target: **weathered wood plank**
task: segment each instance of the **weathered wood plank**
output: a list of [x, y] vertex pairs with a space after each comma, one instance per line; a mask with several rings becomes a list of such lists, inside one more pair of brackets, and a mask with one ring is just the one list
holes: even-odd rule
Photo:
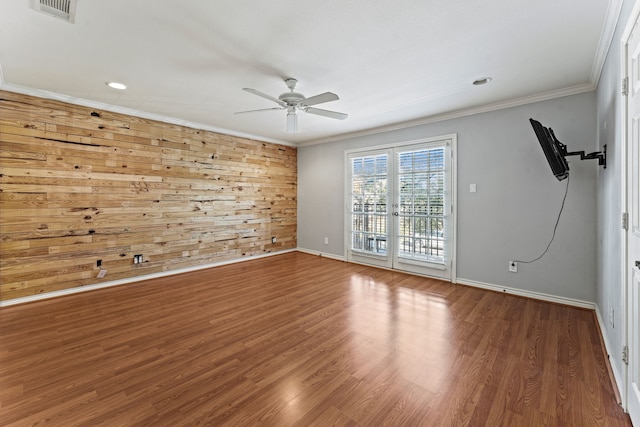
[[[297, 152], [295, 148], [174, 125], [14, 93], [0, 92], [0, 300], [180, 268], [296, 247]], [[102, 280], [95, 278], [97, 258], [109, 269], [108, 277]], [[147, 261], [142, 265], [133, 265], [132, 256], [141, 252]], [[277, 244], [271, 244], [271, 236], [278, 236]]]

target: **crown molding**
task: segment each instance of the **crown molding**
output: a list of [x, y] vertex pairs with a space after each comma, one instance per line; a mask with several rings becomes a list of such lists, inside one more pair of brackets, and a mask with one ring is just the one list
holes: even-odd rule
[[419, 119], [350, 133], [337, 136], [299, 143], [298, 147], [314, 145], [374, 135], [444, 121], [509, 108], [587, 92], [594, 91], [597, 85], [590, 83], [583, 84], [529, 96], [502, 101], [471, 108], [463, 109], [427, 117]]
[[296, 144], [286, 141], [278, 140], [217, 127], [147, 112], [125, 107], [118, 106], [57, 93], [49, 91], [22, 86], [4, 82], [2, 79], [2, 71], [0, 66], [0, 90], [2, 90], [41, 98], [54, 100], [76, 105], [122, 114], [139, 118], [157, 121], [222, 134], [265, 142], [295, 147]]
[[601, 34], [593, 64], [590, 79], [591, 83], [595, 86], [598, 84], [602, 70], [605, 64], [606, 58], [611, 46], [623, 4], [623, 0], [609, 0], [609, 4], [605, 21]]

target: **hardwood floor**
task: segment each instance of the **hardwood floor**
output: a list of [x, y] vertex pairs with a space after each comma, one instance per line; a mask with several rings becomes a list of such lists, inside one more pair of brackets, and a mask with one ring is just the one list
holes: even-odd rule
[[593, 312], [297, 253], [289, 253], [218, 268], [0, 309], [0, 425], [109, 426], [275, 425], [280, 426], [340, 425], [365, 426], [631, 426], [630, 422], [615, 401]]

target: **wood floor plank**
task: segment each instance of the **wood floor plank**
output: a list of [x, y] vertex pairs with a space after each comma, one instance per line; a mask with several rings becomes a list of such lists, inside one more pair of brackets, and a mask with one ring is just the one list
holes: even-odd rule
[[628, 418], [616, 402], [593, 311], [543, 302], [295, 252], [221, 267], [0, 309], [0, 426], [50, 425], [55, 426], [98, 425], [138, 426], [247, 425], [276, 426], [526, 426], [631, 426]]

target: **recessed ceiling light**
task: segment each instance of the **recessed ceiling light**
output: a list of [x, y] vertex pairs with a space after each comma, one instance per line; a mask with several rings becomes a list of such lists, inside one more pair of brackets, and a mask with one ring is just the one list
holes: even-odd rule
[[490, 77], [484, 77], [473, 81], [473, 85], [475, 85], [477, 86], [486, 84], [492, 81], [492, 78]]
[[110, 87], [114, 89], [120, 90], [124, 90], [128, 87], [127, 86], [121, 83], [115, 82], [107, 82], [106, 84]]

